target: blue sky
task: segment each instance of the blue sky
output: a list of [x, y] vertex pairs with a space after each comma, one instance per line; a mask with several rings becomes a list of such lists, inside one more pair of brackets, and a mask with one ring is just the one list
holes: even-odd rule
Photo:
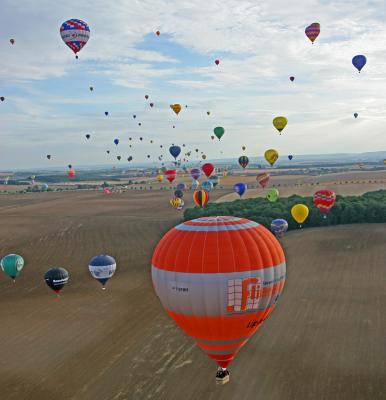
[[[171, 159], [166, 149], [169, 145], [185, 143], [189, 149], [199, 148], [211, 158], [240, 156], [242, 145], [247, 146], [247, 156], [261, 156], [267, 148], [276, 148], [280, 154], [335, 153], [385, 150], [386, 97], [383, 92], [386, 85], [386, 9], [384, 1], [275, 1], [260, 3], [240, 0], [204, 1], [148, 1], [118, 0], [108, 6], [102, 0], [54, 2], [47, 0], [3, 0], [0, 21], [0, 95], [7, 99], [0, 104], [0, 169], [14, 168], [98, 164], [112, 163], [118, 153], [124, 160], [131, 154], [138, 163], [150, 153], [155, 166], [163, 143], [165, 160]], [[90, 40], [76, 58], [60, 39], [59, 30], [61, 23], [70, 18], [78, 18], [88, 22], [91, 32]], [[304, 28], [314, 22], [321, 23], [321, 33], [314, 45], [305, 37]], [[350, 61], [355, 54], [366, 54], [368, 63], [359, 75]], [[287, 116], [289, 123], [281, 136], [273, 127], [272, 119], [279, 115]], [[210, 140], [215, 126], [223, 126], [226, 132], [220, 143]], [[187, 105], [177, 117], [168, 107], [172, 102]], [[144, 94], [149, 95], [155, 107], [149, 107]], [[121, 139], [118, 148], [113, 143], [114, 137]], [[134, 139], [133, 147], [129, 149], [129, 136]], [[46, 154], [53, 155], [50, 163], [45, 159]], [[17, 40], [13, 47], [9, 42], [10, 38]], [[219, 67], [214, 64], [216, 58], [221, 60]], [[295, 82], [288, 81], [291, 75], [295, 76]], [[92, 134], [88, 142], [84, 134]], [[356, 120], [353, 116], [354, 112], [360, 113]]]

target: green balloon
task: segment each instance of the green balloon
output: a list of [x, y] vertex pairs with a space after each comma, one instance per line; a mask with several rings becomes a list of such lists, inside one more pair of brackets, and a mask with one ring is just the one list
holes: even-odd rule
[[224, 135], [225, 131], [226, 130], [222, 127], [218, 127], [214, 128], [214, 133], [219, 140], [220, 140], [223, 135]]
[[18, 255], [14, 254], [10, 254], [4, 257], [3, 257], [0, 263], [1, 268], [6, 275], [13, 279], [14, 279], [19, 275], [22, 270], [24, 266], [24, 261], [22, 257]]
[[272, 188], [268, 190], [266, 197], [270, 202], [276, 202], [278, 200], [279, 196], [279, 191], [276, 189]]

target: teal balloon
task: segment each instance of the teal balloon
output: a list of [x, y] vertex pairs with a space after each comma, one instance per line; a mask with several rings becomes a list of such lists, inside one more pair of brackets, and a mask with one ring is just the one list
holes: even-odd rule
[[0, 263], [1, 268], [4, 273], [11, 278], [14, 279], [20, 274], [24, 266], [24, 260], [21, 256], [14, 254], [10, 254], [4, 257], [3, 257]]
[[223, 135], [224, 135], [225, 131], [226, 130], [222, 127], [218, 127], [214, 128], [214, 133], [219, 140], [220, 140]]
[[209, 192], [213, 189], [213, 183], [209, 180], [204, 181], [201, 185], [202, 189], [203, 189]]

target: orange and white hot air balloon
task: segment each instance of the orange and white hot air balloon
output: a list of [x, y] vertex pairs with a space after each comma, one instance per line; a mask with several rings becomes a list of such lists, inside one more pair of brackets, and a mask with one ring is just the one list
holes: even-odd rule
[[229, 373], [226, 369], [240, 349], [259, 328], [274, 309], [284, 287], [286, 272], [285, 256], [280, 244], [274, 236], [262, 225], [244, 218], [221, 216], [219, 217], [205, 217], [185, 222], [168, 231], [157, 245], [152, 258], [152, 279], [155, 290], [166, 311], [185, 333], [192, 337], [196, 343], [209, 357], [217, 362], [219, 369], [216, 376], [216, 380], [223, 383], [229, 380]]

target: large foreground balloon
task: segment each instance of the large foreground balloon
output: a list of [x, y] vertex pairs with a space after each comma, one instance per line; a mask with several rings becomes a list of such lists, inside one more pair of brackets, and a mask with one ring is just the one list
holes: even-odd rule
[[336, 195], [334, 191], [325, 189], [323, 190], [319, 190], [314, 193], [313, 198], [313, 204], [318, 208], [321, 213], [327, 213], [332, 208], [336, 201]]
[[198, 346], [223, 369], [229, 365], [240, 349], [262, 325], [274, 309], [285, 285], [286, 267], [284, 252], [278, 240], [263, 226], [247, 219], [227, 216], [211, 216], [184, 222], [166, 233], [157, 245], [152, 258], [152, 274], [153, 286], [166, 312], [187, 335], [191, 336]]
[[177, 173], [177, 171], [175, 170], [168, 170], [165, 172], [165, 176], [167, 180], [171, 183], [175, 180]]
[[277, 237], [281, 237], [288, 229], [288, 222], [284, 219], [274, 219], [271, 223], [271, 230]]
[[108, 255], [99, 255], [92, 258], [89, 263], [89, 270], [93, 278], [97, 280], [102, 284], [102, 288], [105, 289], [105, 285], [108, 280], [113, 276], [116, 270], [116, 262], [114, 258]]
[[56, 268], [51, 268], [45, 273], [44, 278], [45, 281], [48, 286], [57, 294], [59, 294], [63, 287], [67, 284], [69, 279], [69, 275], [67, 270], [61, 267], [54, 267]]
[[62, 24], [60, 28], [60, 33], [61, 37], [64, 42], [75, 54], [77, 59], [78, 58], [76, 54], [84, 47], [89, 39], [90, 35], [90, 31], [89, 27], [86, 22], [78, 19], [70, 19]]
[[214, 128], [214, 133], [216, 137], [220, 140], [221, 138], [224, 134], [225, 133], [225, 129], [222, 127], [218, 127]]
[[241, 198], [243, 194], [244, 194], [247, 189], [247, 184], [241, 182], [237, 183], [233, 186], [234, 190]]
[[360, 73], [362, 69], [365, 65], [367, 61], [366, 57], [363, 55], [355, 55], [352, 60], [352, 64], [353, 64], [356, 69], [357, 67], [358, 72]]
[[280, 117], [275, 117], [273, 120], [273, 124], [276, 129], [281, 133], [282, 131], [286, 126], [288, 122], [287, 118], [282, 116], [278, 116]]
[[12, 279], [15, 280], [16, 278], [21, 272], [24, 266], [24, 260], [20, 255], [14, 254], [9, 254], [2, 258], [0, 264], [2, 271], [8, 276]]
[[279, 156], [278, 152], [274, 149], [268, 149], [264, 154], [264, 156], [268, 163], [272, 166], [277, 160]]
[[309, 209], [306, 205], [302, 204], [295, 204], [291, 209], [291, 214], [295, 221], [301, 225], [307, 218], [309, 214]]
[[209, 192], [206, 190], [196, 190], [193, 194], [193, 199], [196, 205], [202, 208], [205, 207], [205, 206], [209, 200]]
[[214, 165], [210, 163], [205, 163], [201, 168], [205, 175], [208, 177], [211, 175], [214, 170]]
[[181, 152], [181, 147], [173, 145], [169, 149], [170, 154], [176, 159], [177, 159], [177, 158]]
[[305, 28], [305, 33], [308, 38], [312, 43], [312, 45], [318, 36], [319, 36], [320, 32], [320, 24], [315, 22]]
[[264, 172], [265, 173], [259, 173], [256, 178], [257, 182], [264, 188], [267, 186], [270, 178], [270, 175], [268, 173]]

